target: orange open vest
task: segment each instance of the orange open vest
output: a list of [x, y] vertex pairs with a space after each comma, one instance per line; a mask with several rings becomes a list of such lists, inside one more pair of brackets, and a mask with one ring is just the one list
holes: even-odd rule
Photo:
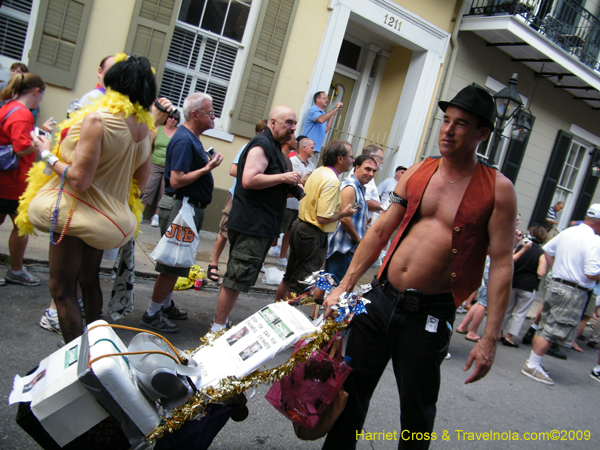
[[[460, 305], [465, 299], [480, 287], [483, 274], [485, 261], [489, 240], [487, 226], [494, 207], [496, 169], [479, 162], [464, 194], [456, 214], [453, 225], [451, 265], [451, 290], [456, 306]], [[407, 210], [399, 227], [397, 234], [392, 242], [378, 274], [378, 279], [384, 274], [388, 263], [403, 236], [405, 230], [419, 207], [422, 198], [429, 181], [439, 166], [440, 158], [427, 158], [419, 168], [410, 178], [407, 183]]]

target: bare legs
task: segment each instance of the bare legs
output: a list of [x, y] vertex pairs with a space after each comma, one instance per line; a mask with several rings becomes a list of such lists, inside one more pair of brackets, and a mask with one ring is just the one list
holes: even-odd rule
[[[77, 297], [77, 281], [81, 286], [84, 305], [86, 322], [90, 323], [99, 319], [102, 306], [102, 294], [99, 281], [99, 270], [103, 251], [91, 247], [78, 238], [66, 235], [59, 245], [50, 245], [49, 256], [49, 264], [50, 272], [49, 287], [51, 295], [56, 303], [61, 330], [66, 344], [82, 334], [83, 323]], [[58, 240], [59, 235], [55, 233], [54, 240]]]
[[[23, 261], [24, 255], [28, 242], [28, 236], [18, 236], [18, 227], [14, 223], [17, 214], [10, 214], [9, 216], [13, 223], [13, 228], [9, 238], [8, 244], [12, 271], [17, 272], [23, 268]], [[0, 224], [2, 224], [6, 218], [6, 214], [0, 214]]]
[[239, 296], [239, 291], [232, 289], [222, 285], [221, 288], [218, 299], [217, 307], [215, 315], [215, 324], [225, 325], [228, 317], [234, 306]]
[[486, 314], [487, 308], [477, 302], [476, 304], [471, 307], [462, 322], [457, 328], [457, 332], [466, 333], [466, 338], [470, 340], [477, 340], [482, 338], [478, 334], [478, 329]]

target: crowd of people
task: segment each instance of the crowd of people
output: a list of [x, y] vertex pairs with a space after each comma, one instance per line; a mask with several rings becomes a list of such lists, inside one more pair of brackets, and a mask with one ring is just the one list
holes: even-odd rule
[[[591, 206], [583, 223], [569, 228], [550, 241], [546, 227], [532, 227], [527, 235], [520, 234], [514, 187], [505, 176], [476, 157], [477, 146], [488, 138], [494, 123], [494, 101], [486, 91], [474, 85], [462, 89], [452, 100], [438, 102], [444, 116], [438, 140], [441, 157], [425, 159], [409, 168], [397, 166], [394, 175], [377, 185], [373, 179], [384, 163], [384, 151], [377, 145], [367, 145], [358, 156], [350, 143], [337, 140], [325, 143], [326, 134], [343, 103], [325, 112], [329, 100], [325, 92], [317, 92], [298, 136], [296, 112], [286, 106], [275, 106], [256, 126], [256, 135], [239, 151], [228, 170], [234, 181], [226, 201], [207, 274], [209, 279], [221, 283], [211, 332], [231, 328], [229, 317], [241, 292], [247, 292], [256, 282], [269, 253], [286, 269], [276, 294], [278, 301], [304, 289], [298, 282], [321, 268], [332, 274], [337, 286], [329, 295], [318, 289], [313, 294], [328, 318], [342, 293], [352, 292], [359, 278], [379, 260], [380, 268], [367, 295], [367, 313], [353, 319], [346, 352], [353, 370], [344, 387], [349, 394], [348, 404], [326, 439], [324, 448], [355, 448], [357, 431], [362, 429], [371, 397], [388, 362], [392, 360], [401, 402], [401, 427], [416, 433], [433, 432], [442, 361], [447, 357], [457, 309], [476, 301], [456, 331], [475, 343], [466, 363], [466, 371], [475, 366], [465, 383], [483, 379], [493, 364], [497, 341], [513, 349], [543, 276], [552, 271], [523, 374], [541, 383], [554, 384], [540, 362], [553, 343], [570, 348], [593, 313], [586, 306], [596, 304], [591, 290], [600, 278], [600, 204]], [[11, 263], [5, 281], [34, 286], [41, 282], [22, 267], [28, 232], [34, 228], [50, 234], [49, 262], [52, 303], [40, 321], [42, 327], [61, 333], [67, 343], [83, 333], [83, 324], [99, 319], [103, 304], [98, 272], [105, 252], [132, 244], [142, 209], [156, 204], [150, 223], [166, 234], [185, 201], [193, 208], [196, 230], [203, 228], [205, 209], [213, 201], [213, 171], [223, 163], [223, 155], [206, 151], [200, 138], [216, 125], [211, 95], [193, 92], [184, 100], [181, 113], [165, 98], [157, 99], [155, 78], [147, 58], [119, 55], [101, 60], [96, 89], [82, 97], [87, 105], [59, 125], [61, 136], [53, 150], [51, 140], [33, 132], [35, 121], [33, 113], [44, 97], [45, 84], [38, 75], [16, 72], [2, 92], [0, 143], [12, 143], [20, 162], [16, 171], [0, 171], [0, 223], [8, 214], [15, 224], [9, 240]], [[171, 298], [178, 278], [187, 276], [190, 269], [157, 262], [153, 294], [139, 324], [157, 332], [174, 333], [179, 329], [172, 321], [189, 317]], [[552, 207], [547, 222], [555, 228], [562, 201]], [[229, 241], [227, 268], [219, 274], [219, 259]], [[426, 440], [406, 443], [407, 447], [428, 446]], [[478, 328], [487, 314], [486, 330], [480, 336]], [[591, 376], [600, 381], [600, 361]], [[281, 248], [275, 245], [281, 233], [284, 237]]]

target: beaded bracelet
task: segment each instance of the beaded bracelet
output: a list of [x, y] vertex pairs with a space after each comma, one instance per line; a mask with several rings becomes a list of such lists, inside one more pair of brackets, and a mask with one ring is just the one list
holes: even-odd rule
[[62, 174], [61, 185], [58, 193], [54, 211], [53, 212], [50, 229], [50, 243], [54, 245], [58, 245], [64, 237], [71, 221], [74, 212], [77, 196], [77, 192], [75, 192], [74, 198], [68, 213], [67, 219], [63, 229], [57, 242], [54, 242], [53, 239], [54, 230], [58, 217], [60, 204], [66, 180], [67, 171], [71, 166], [67, 166]]

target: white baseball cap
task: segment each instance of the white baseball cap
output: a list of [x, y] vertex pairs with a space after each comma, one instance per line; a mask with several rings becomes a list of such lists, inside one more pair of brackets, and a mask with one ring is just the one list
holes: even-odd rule
[[589, 208], [586, 215], [591, 218], [596, 218], [596, 219], [600, 218], [600, 204], [594, 204], [589, 207]]

